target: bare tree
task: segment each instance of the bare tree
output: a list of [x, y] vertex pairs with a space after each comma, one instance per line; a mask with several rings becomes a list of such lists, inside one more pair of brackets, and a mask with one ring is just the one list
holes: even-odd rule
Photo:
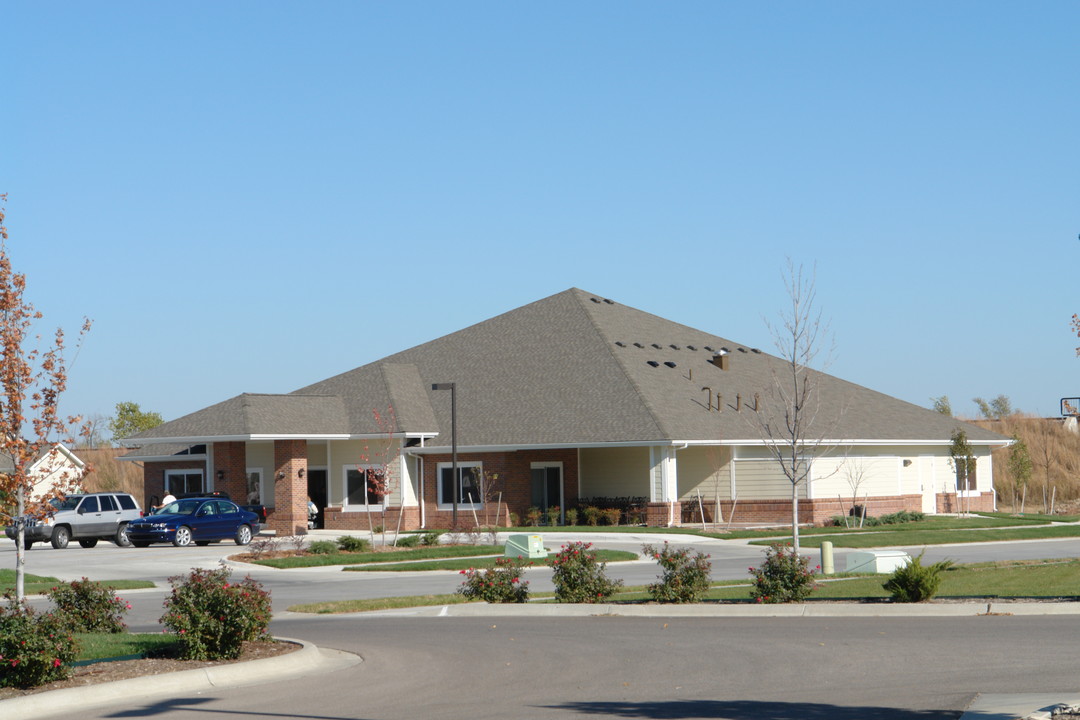
[[[79, 423], [78, 417], [64, 418], [59, 411], [59, 400], [67, 385], [67, 366], [64, 361], [65, 340], [63, 330], [57, 329], [52, 340], [44, 350], [35, 345], [40, 339], [32, 333], [32, 325], [42, 316], [23, 296], [26, 285], [26, 276], [13, 271], [6, 247], [8, 236], [4, 221], [3, 202], [7, 197], [0, 194], [0, 346], [0, 455], [9, 469], [0, 475], [0, 498], [7, 500], [0, 504], [0, 519], [16, 527], [16, 599], [23, 600], [25, 584], [25, 527], [27, 522], [45, 517], [51, 509], [48, 501], [74, 489], [82, 473], [63, 469], [59, 464], [59, 453], [52, 451], [55, 442], [65, 438], [69, 427]], [[34, 490], [34, 479], [29, 473], [31, 466], [40, 459], [42, 473], [50, 476], [51, 487]], [[89, 328], [90, 322], [86, 320], [78, 337], [80, 341]]]
[[780, 316], [780, 326], [767, 323], [782, 363], [772, 374], [767, 400], [758, 407], [754, 415], [766, 447], [791, 485], [791, 520], [793, 552], [799, 554], [799, 488], [807, 483], [815, 459], [823, 453], [828, 430], [835, 426], [836, 417], [828, 418], [821, 415], [820, 374], [811, 369], [824, 344], [828, 343], [825, 366], [832, 351], [829, 330], [816, 307], [815, 277], [813, 273], [808, 276], [801, 265], [795, 266], [789, 258], [784, 279], [790, 306]]
[[851, 519], [851, 525], [845, 517], [845, 526], [849, 527], [854, 526], [855, 518], [858, 517], [858, 527], [862, 528], [866, 515], [867, 498], [865, 499], [860, 512], [856, 512], [859, 490], [866, 478], [867, 470], [861, 457], [853, 460], [850, 459], [844, 463], [844, 476], [851, 492], [851, 503], [848, 515]]

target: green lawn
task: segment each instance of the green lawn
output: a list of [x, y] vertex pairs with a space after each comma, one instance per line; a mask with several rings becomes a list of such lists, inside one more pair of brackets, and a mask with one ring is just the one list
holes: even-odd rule
[[[57, 585], [60, 581], [56, 577], [40, 576], [27, 573], [24, 578], [25, 592], [29, 595], [42, 593]], [[105, 586], [117, 590], [123, 590], [147, 588], [154, 588], [154, 583], [148, 581], [126, 580], [110, 580], [100, 582]], [[16, 579], [16, 573], [14, 569], [0, 569], [0, 595], [9, 591], [14, 592]]]
[[[907, 526], [887, 526], [857, 533], [845, 533], [826, 535], [819, 533], [800, 534], [800, 546], [805, 547], [819, 547], [822, 541], [829, 540], [835, 547], [858, 548], [898, 546], [920, 546], [941, 544], [1080, 537], [1080, 525], [1065, 525], [994, 529], [938, 529], [931, 527], [918, 527], [923, 523], [912, 523]], [[770, 540], [751, 541], [752, 545], [769, 545]]]
[[[361, 566], [350, 566], [343, 569], [346, 571], [421, 571], [444, 570], [461, 570], [470, 568], [483, 569], [494, 567], [497, 559], [502, 558], [501, 549], [497, 557], [491, 557], [458, 558], [423, 562], [401, 563]], [[596, 550], [595, 555], [600, 562], [620, 562], [637, 560], [639, 556], [633, 552], [613, 550]], [[547, 558], [535, 560], [534, 564], [550, 564], [551, 555]]]
[[134, 656], [142, 657], [167, 653], [178, 644], [176, 636], [159, 633], [80, 633], [75, 635], [80, 645], [80, 652], [77, 661], [87, 661]]
[[505, 549], [501, 545], [456, 546], [435, 546], [393, 551], [352, 553], [343, 552], [321, 555], [307, 555], [292, 557], [252, 560], [252, 563], [281, 569], [374, 563], [396, 563], [407, 561], [479, 556], [496, 554], [501, 555]]

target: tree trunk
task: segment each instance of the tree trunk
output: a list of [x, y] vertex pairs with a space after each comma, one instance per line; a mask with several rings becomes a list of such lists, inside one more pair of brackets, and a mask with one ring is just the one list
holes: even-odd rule
[[26, 530], [24, 517], [25, 511], [25, 488], [20, 488], [16, 490], [17, 504], [18, 531], [15, 538], [16, 548], [16, 579], [15, 596], [17, 601], [25, 600], [25, 534]]
[[793, 483], [792, 504], [792, 527], [793, 549], [794, 554], [798, 557], [800, 550], [799, 536], [798, 503], [798, 483]]

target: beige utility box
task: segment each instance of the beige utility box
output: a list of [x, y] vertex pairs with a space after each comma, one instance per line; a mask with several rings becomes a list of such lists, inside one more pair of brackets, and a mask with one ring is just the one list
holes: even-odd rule
[[871, 551], [860, 551], [846, 553], [846, 572], [862, 572], [890, 574], [899, 568], [906, 566], [911, 560], [910, 555], [904, 551], [896, 550], [875, 550]]

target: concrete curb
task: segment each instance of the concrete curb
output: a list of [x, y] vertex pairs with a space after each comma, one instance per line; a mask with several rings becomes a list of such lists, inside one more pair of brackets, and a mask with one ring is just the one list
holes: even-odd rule
[[264, 684], [317, 672], [328, 672], [353, 666], [363, 661], [359, 656], [340, 651], [321, 649], [309, 642], [288, 638], [274, 638], [279, 641], [302, 645], [301, 649], [291, 653], [265, 659], [199, 668], [79, 687], [64, 688], [0, 701], [0, 717], [32, 718], [36, 716], [75, 713], [86, 709], [120, 705], [144, 704], [148, 701], [197, 693], [214, 689]]

